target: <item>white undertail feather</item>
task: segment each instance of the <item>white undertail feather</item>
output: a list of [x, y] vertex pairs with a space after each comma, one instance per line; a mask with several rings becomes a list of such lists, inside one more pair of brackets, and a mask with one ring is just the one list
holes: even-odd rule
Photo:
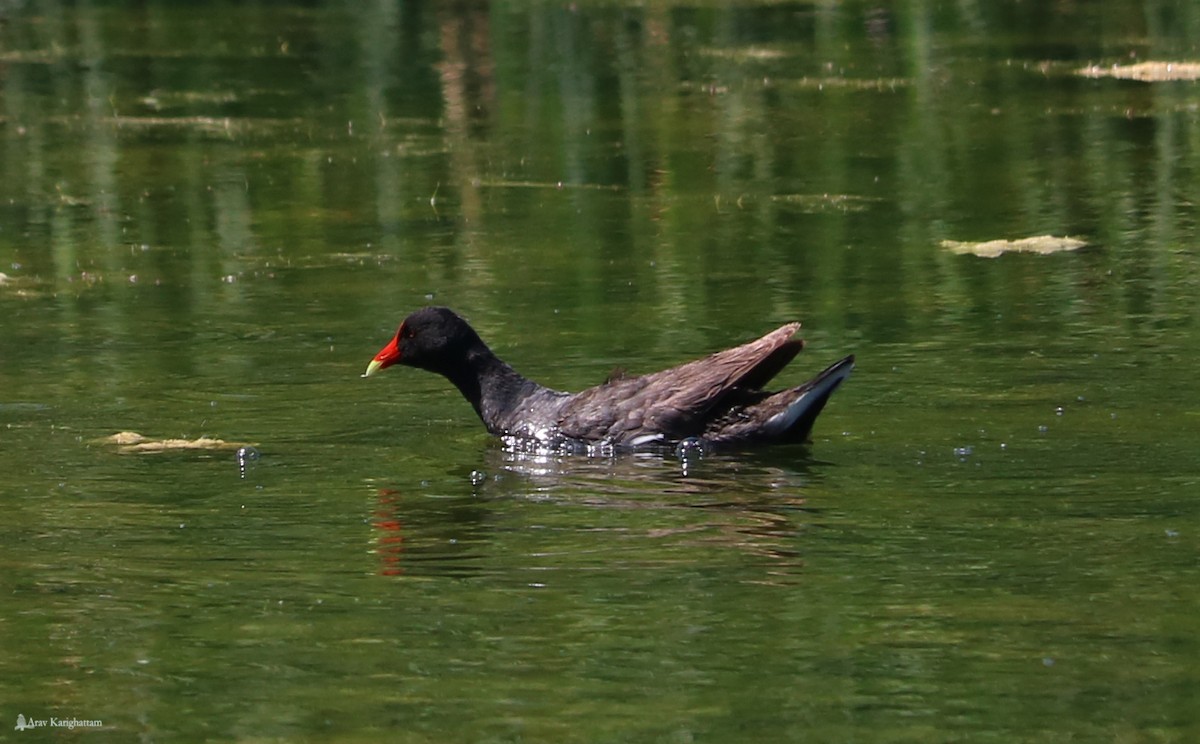
[[662, 433], [657, 433], [643, 434], [635, 437], [629, 441], [629, 446], [636, 447], [649, 446], [647, 445], [664, 443], [666, 439]]
[[781, 435], [795, 425], [798, 420], [817, 402], [826, 399], [849, 375], [853, 367], [852, 363], [833, 369], [831, 374], [815, 383], [813, 387], [803, 393], [784, 410], [767, 420], [763, 426], [763, 431], [769, 435], [774, 436]]

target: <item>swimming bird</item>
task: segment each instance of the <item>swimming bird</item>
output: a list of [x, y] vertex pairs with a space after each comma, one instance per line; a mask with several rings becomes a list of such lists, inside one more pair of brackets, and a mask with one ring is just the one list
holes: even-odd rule
[[762, 390], [801, 350], [805, 342], [794, 337], [801, 324], [791, 322], [753, 341], [665, 370], [640, 376], [615, 376], [602, 384], [576, 393], [558, 392], [527, 379], [499, 358], [465, 320], [448, 308], [428, 306], [414, 312], [402, 321], [394, 337], [371, 361], [362, 377], [367, 377], [398, 363], [441, 374], [459, 389], [491, 434], [553, 446], [570, 443], [611, 445], [616, 448], [641, 448], [670, 445], [694, 437], [709, 445], [736, 445], [764, 442], [806, 442], [816, 418], [836, 388], [847, 378], [854, 366], [854, 355], [845, 357], [802, 384], [776, 392]]

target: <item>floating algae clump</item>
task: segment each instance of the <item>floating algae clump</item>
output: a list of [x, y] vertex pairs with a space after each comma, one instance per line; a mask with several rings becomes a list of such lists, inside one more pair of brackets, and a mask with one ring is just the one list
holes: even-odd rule
[[961, 255], [968, 254], [986, 258], [995, 258], [1006, 253], [1022, 252], [1046, 255], [1061, 252], [1078, 250], [1088, 244], [1084, 241], [1068, 237], [1057, 237], [1046, 235], [1013, 240], [998, 239], [980, 242], [970, 242], [945, 240], [940, 243], [941, 246]]
[[223, 440], [203, 436], [196, 439], [177, 439], [177, 438], [153, 440], [135, 432], [124, 431], [96, 440], [98, 443], [116, 445], [121, 453], [152, 453], [179, 450], [235, 450], [247, 446], [243, 443], [227, 442]]

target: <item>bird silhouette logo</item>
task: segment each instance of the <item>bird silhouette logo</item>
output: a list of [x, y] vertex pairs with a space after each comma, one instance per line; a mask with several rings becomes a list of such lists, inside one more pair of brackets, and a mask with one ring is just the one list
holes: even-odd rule
[[15, 730], [20, 731], [24, 731], [28, 728], [25, 716], [22, 714], [18, 714]]

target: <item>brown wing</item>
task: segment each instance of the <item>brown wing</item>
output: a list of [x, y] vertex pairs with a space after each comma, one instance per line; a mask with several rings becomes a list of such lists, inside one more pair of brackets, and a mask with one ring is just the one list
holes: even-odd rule
[[672, 439], [702, 433], [706, 418], [732, 389], [759, 389], [788, 364], [803, 347], [801, 339], [791, 339], [801, 324], [792, 322], [756, 340], [670, 369], [634, 378], [621, 378], [580, 393], [561, 411], [560, 432], [569, 437], [594, 440], [603, 439], [622, 442], [658, 432]]

